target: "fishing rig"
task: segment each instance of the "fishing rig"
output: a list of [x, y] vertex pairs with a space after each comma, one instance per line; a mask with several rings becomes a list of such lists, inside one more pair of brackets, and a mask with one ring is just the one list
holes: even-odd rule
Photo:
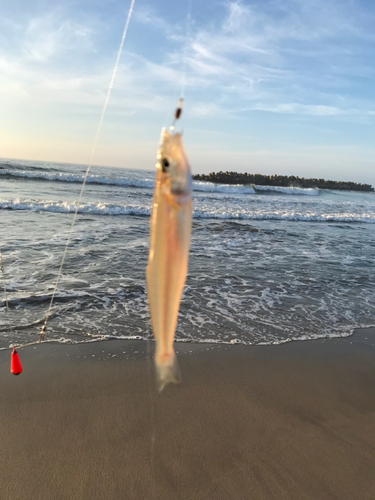
[[[51, 312], [58, 284], [62, 274], [63, 265], [65, 260], [79, 208], [82, 198], [84, 189], [92, 161], [92, 160], [94, 150], [91, 155], [91, 160], [84, 177], [78, 201], [76, 201], [76, 208], [71, 225], [67, 240], [65, 246], [60, 266], [47, 312], [44, 321], [43, 325], [39, 333], [39, 340], [17, 345], [18, 349], [44, 342], [47, 329], [47, 325]], [[15, 375], [21, 374], [23, 370], [19, 355], [15, 345], [11, 345], [11, 373]], [[0, 270], [1, 272], [5, 299], [6, 310], [9, 314], [9, 304], [7, 292], [4, 267], [2, 255], [0, 251]], [[182, 114], [183, 98], [180, 98], [175, 109], [173, 120], [169, 130], [173, 133], [177, 121], [178, 121]], [[98, 132], [94, 144], [95, 149], [98, 136]], [[114, 77], [112, 77], [110, 90], [113, 84]], [[104, 113], [102, 113], [100, 125], [104, 116]], [[105, 105], [106, 106], [108, 102], [108, 98], [107, 97]]]
[[[11, 350], [11, 373], [15, 375], [21, 374], [23, 370], [21, 362], [16, 347], [19, 349], [44, 342], [48, 323], [57, 289], [62, 273], [64, 263], [67, 253], [78, 212], [81, 202], [88, 175], [92, 166], [97, 144], [114, 82], [128, 29], [135, 2], [135, 0], [131, 1], [115, 63], [105, 100], [93, 144], [89, 160], [87, 169], [84, 175], [78, 200], [75, 203], [76, 207], [61, 260], [60, 266], [51, 297], [48, 309], [42, 327], [40, 331], [38, 340], [18, 345], [10, 345]], [[175, 129], [175, 125], [181, 116], [183, 104], [183, 96], [178, 101], [171, 126], [169, 128], [172, 133]], [[0, 253], [0, 269], [2, 277], [7, 314], [9, 311], [9, 303], [7, 293], [2, 254]], [[184, 95], [186, 71], [186, 58], [187, 42], [185, 45], [183, 61], [183, 69], [181, 75], [181, 96]], [[191, 16], [192, 0], [189, 0], [188, 5], [187, 23], [186, 24], [188, 37], [189, 39]]]
[[[131, 0], [131, 2], [127, 16], [113, 71], [99, 121], [91, 152], [87, 169], [84, 176], [78, 200], [75, 202], [76, 206], [69, 233], [67, 239], [57, 277], [55, 282], [48, 309], [45, 318], [44, 323], [39, 334], [39, 340], [16, 346], [21, 348], [43, 342], [45, 339], [45, 335], [56, 291], [60, 280], [65, 259], [70, 242], [73, 230], [82, 198], [88, 175], [92, 165], [95, 152], [100, 133], [114, 82], [128, 29], [135, 2], [135, 0]], [[11, 354], [11, 373], [18, 375], [22, 372], [22, 366], [17, 352], [14, 345]], [[9, 306], [6, 289], [6, 283], [4, 273], [3, 259], [0, 252], [0, 269], [2, 274], [7, 312], [9, 311]]]

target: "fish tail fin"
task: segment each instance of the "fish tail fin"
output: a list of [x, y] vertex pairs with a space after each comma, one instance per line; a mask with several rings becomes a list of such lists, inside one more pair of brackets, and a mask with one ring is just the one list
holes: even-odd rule
[[164, 388], [164, 387], [170, 383], [174, 383], [177, 384], [181, 382], [181, 375], [176, 356], [174, 351], [171, 352], [173, 353], [161, 355], [155, 357], [156, 381], [158, 391], [161, 392]]

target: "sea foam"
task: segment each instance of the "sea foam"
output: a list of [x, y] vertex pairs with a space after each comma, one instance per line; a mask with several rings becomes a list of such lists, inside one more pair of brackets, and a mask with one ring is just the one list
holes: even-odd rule
[[[300, 195], [315, 196], [319, 194], [319, 190], [310, 188], [285, 187], [273, 186], [260, 186], [252, 184], [245, 185], [237, 184], [239, 185], [220, 184], [198, 181], [193, 181], [193, 190], [197, 192], [217, 193], [238, 194], [252, 195], [257, 194], [262, 194], [263, 192], [292, 195]], [[53, 172], [17, 170], [4, 168], [0, 170], [0, 175], [3, 176], [17, 178], [24, 178], [29, 180], [42, 181], [76, 183], [82, 184], [84, 177], [83, 175], [69, 173]], [[89, 175], [86, 180], [86, 184], [110, 185], [124, 187], [147, 189], [154, 189], [154, 179], [139, 179], [116, 176]]]
[[[258, 220], [281, 221], [296, 221], [324, 223], [328, 222], [363, 223], [375, 224], [375, 215], [371, 213], [364, 214], [356, 213], [343, 213], [339, 214], [329, 213], [298, 213], [292, 208], [288, 209], [285, 207], [283, 212], [277, 211], [258, 212], [247, 209], [236, 210], [236, 207], [221, 207], [220, 211], [214, 207], [210, 208], [209, 204], [193, 211], [193, 219], [241, 220], [245, 220], [254, 221]], [[0, 209], [63, 213], [75, 213], [76, 209], [76, 203], [65, 201], [18, 199], [5, 200], [0, 198]], [[149, 216], [151, 213], [151, 206], [147, 205], [125, 204], [118, 204], [100, 202], [96, 203], [80, 203], [78, 210], [78, 214], [108, 215], [106, 216]]]

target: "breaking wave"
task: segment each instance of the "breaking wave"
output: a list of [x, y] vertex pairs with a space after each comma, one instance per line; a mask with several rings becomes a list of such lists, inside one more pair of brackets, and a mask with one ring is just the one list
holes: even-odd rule
[[218, 193], [241, 194], [255, 194], [255, 191], [252, 185], [240, 185], [218, 184], [207, 182], [197, 181], [193, 181], [193, 190], [196, 191]]
[[[311, 213], [307, 214], [297, 213], [292, 209], [284, 208], [283, 212], [270, 210], [265, 212], [241, 211], [231, 210], [229, 208], [220, 210], [194, 210], [193, 215], [195, 219], [243, 220], [256, 220], [322, 222], [368, 223], [375, 224], [375, 219], [374, 214], [344, 213], [340, 214], [324, 213]], [[18, 210], [48, 212], [63, 213], [73, 213], [77, 210], [75, 202], [61, 201], [40, 201], [25, 199], [14, 199], [12, 200], [0, 200], [0, 209], [5, 210]], [[150, 216], [151, 212], [151, 206], [147, 205], [127, 204], [115, 204], [99, 202], [97, 203], [81, 203], [78, 210], [80, 214], [104, 215], [113, 216], [119, 215]]]
[[[37, 211], [61, 213], [75, 213], [76, 209], [76, 204], [72, 202], [42, 201], [24, 200], [15, 199], [17, 200], [0, 201], [0, 209]], [[106, 215], [133, 215], [148, 216], [151, 212], [150, 208], [141, 207], [133, 205], [121, 205], [101, 203], [81, 203], [77, 212], [81, 214]]]
[[[199, 192], [238, 194], [261, 194], [265, 192], [281, 194], [317, 196], [320, 190], [311, 188], [284, 187], [274, 186], [260, 186], [252, 184], [242, 185], [219, 184], [199, 181], [193, 181], [193, 190]], [[6, 168], [0, 169], [0, 175], [10, 178], [21, 178], [38, 181], [63, 182], [76, 183], [81, 184], [84, 178], [83, 174], [79, 174], [56, 172], [17, 170]], [[88, 175], [86, 182], [87, 184], [110, 185], [122, 187], [133, 187], [145, 189], [154, 189], [154, 179], [135, 179], [125, 177], [94, 175]]]
[[263, 192], [278, 193], [292, 195], [302, 195], [315, 196], [319, 195], [320, 190], [317, 188], [305, 188], [291, 187], [273, 186], [253, 185], [255, 192]]
[[[7, 176], [7, 177], [24, 178], [40, 181], [39, 180], [76, 183], [82, 184], [84, 176], [75, 174], [65, 173], [52, 173], [37, 171], [39, 172], [20, 171], [16, 170], [0, 169], [0, 175]], [[86, 183], [90, 184], [111, 185], [129, 187], [147, 188], [152, 189], [154, 186], [154, 181], [152, 180], [131, 179], [122, 177], [110, 177], [95, 175], [89, 175], [87, 178]]]

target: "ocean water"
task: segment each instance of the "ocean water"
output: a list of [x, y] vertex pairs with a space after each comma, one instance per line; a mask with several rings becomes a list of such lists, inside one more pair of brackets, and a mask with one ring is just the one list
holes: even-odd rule
[[[188, 277], [182, 299], [176, 335], [176, 341], [257, 344], [272, 344], [295, 340], [347, 336], [357, 327], [375, 326], [375, 193], [348, 192], [293, 188], [269, 188], [258, 186], [231, 186], [194, 182], [193, 228]], [[73, 342], [115, 337], [147, 339], [152, 335], [146, 293], [145, 272], [148, 250], [149, 221], [155, 172], [93, 166], [90, 172], [51, 313], [46, 338]], [[86, 167], [78, 165], [2, 159], [0, 163], [0, 249], [2, 253], [9, 307], [6, 312], [4, 291], [0, 287], [0, 347], [37, 340], [48, 308]]]

